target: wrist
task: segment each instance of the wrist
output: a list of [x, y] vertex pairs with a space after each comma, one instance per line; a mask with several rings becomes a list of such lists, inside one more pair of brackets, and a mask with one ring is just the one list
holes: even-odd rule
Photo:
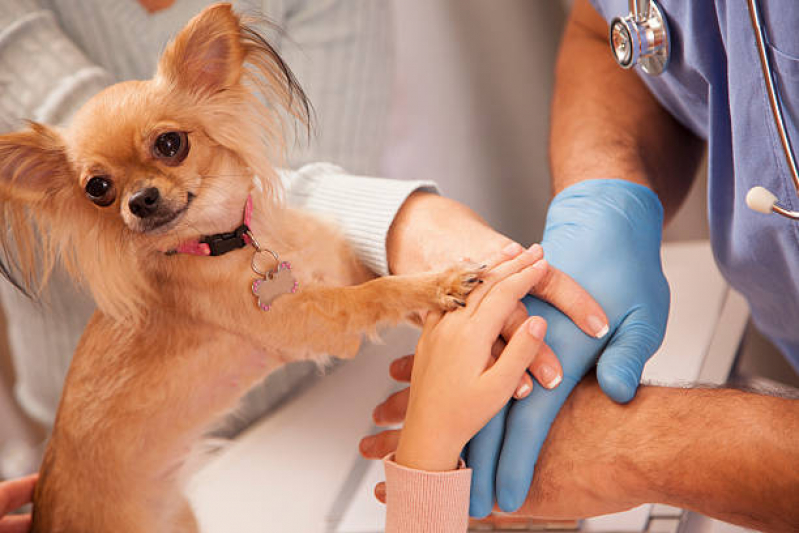
[[[656, 194], [647, 187], [619, 179], [596, 179], [581, 182], [565, 189], [552, 200], [547, 213], [546, 226], [542, 243], [547, 253], [551, 253], [553, 248], [564, 247], [563, 238], [556, 235], [566, 225], [577, 225], [580, 229], [579, 235], [584, 245], [590, 245], [591, 254], [619, 246], [628, 253], [635, 247], [638, 252], [659, 254], [662, 239], [663, 223], [663, 207]], [[560, 267], [552, 257], [554, 266]]]
[[461, 260], [466, 259], [479, 262], [513, 241], [493, 230], [481, 217], [468, 207], [455, 201], [429, 192], [417, 191], [406, 200], [396, 215], [387, 234], [386, 247], [389, 269], [393, 274], [407, 274], [441, 269]]
[[607, 397], [593, 376], [588, 376], [576, 387], [556, 422], [550, 437], [557, 441], [583, 434], [593, 449], [592, 454], [600, 460], [580, 461], [583, 469], [577, 482], [581, 483], [585, 492], [594, 494], [597, 501], [613, 501], [619, 509], [628, 509], [654, 501], [652, 478], [658, 475], [653, 464], [654, 458], [661, 453], [656, 436], [659, 427], [667, 427], [659, 413], [660, 387], [639, 387], [635, 400], [627, 404], [618, 404]]
[[465, 444], [449, 437], [440, 431], [440, 426], [437, 430], [416, 425], [411, 421], [407, 421], [402, 431], [395, 456], [395, 463], [414, 469], [431, 472], [436, 472], [456, 470], [458, 466], [461, 451]]
[[559, 209], [564, 206], [568, 208], [574, 200], [589, 201], [608, 207], [608, 215], [616, 212], [629, 219], [634, 219], [636, 223], [652, 225], [662, 231], [664, 211], [663, 206], [657, 194], [649, 186], [622, 179], [612, 178], [583, 180], [564, 189], [554, 197], [550, 205], [550, 211]]
[[643, 386], [638, 389], [635, 400], [628, 406], [634, 408], [630, 416], [616, 418], [622, 421], [619, 434], [623, 442], [619, 442], [621, 468], [618, 473], [618, 483], [624, 497], [634, 506], [646, 503], [665, 503], [662, 493], [662, 484], [669, 470], [669, 462], [666, 456], [669, 450], [664, 444], [668, 441], [668, 435], [664, 434], [664, 430], [671, 427], [668, 411], [665, 406], [670, 388]]

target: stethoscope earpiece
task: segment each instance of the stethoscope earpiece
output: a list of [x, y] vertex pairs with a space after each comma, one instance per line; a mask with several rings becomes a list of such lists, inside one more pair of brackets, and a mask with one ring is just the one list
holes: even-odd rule
[[770, 214], [773, 212], [794, 220], [799, 220], [799, 212], [791, 211], [780, 206], [777, 202], [777, 196], [767, 189], [761, 186], [757, 186], [750, 189], [746, 196], [746, 203], [749, 208], [759, 213]]
[[746, 196], [746, 203], [749, 208], [755, 211], [766, 214], [770, 214], [774, 206], [777, 202], [777, 197], [764, 187], [756, 186], [749, 190]]

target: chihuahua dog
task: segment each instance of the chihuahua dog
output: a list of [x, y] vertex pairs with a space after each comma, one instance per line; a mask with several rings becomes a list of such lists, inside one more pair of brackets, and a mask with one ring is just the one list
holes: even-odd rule
[[307, 123], [309, 104], [290, 71], [272, 47], [225, 4], [217, 4], [198, 14], [165, 50], [153, 79], [114, 84], [90, 100], [63, 131], [33, 123], [26, 131], [0, 136], [0, 196], [2, 202], [4, 269], [25, 290], [40, 288], [57, 259], [91, 291], [98, 307], [74, 355], [35, 493], [34, 533], [196, 531], [196, 523], [181, 490], [186, 458], [211, 424], [232, 409], [247, 390], [280, 365], [296, 360], [354, 356], [365, 334], [372, 334], [378, 325], [413, 320], [423, 311], [456, 309], [480, 279], [482, 267], [459, 263], [444, 272], [374, 279], [330, 224], [283, 205], [275, 162], [281, 151], [281, 116], [293, 116]]

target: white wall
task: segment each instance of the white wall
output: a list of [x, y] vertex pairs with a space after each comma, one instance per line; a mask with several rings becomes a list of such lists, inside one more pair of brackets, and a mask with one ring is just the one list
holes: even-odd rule
[[[394, 178], [433, 179], [441, 185], [444, 193], [473, 207], [495, 227], [525, 244], [540, 240], [550, 193], [547, 148], [550, 104], [555, 56], [570, 2], [550, 0], [434, 0], [393, 0], [397, 63], [397, 76], [389, 145], [384, 162], [385, 174]], [[706, 182], [703, 175], [677, 218], [666, 231], [667, 241], [708, 238], [705, 199]]]
[[553, 1], [508, 0], [490, 2], [478, 0], [394, 0], [398, 72], [390, 144], [385, 161], [386, 174], [392, 177], [433, 179], [441, 185], [444, 193], [473, 207], [495, 227], [524, 243], [540, 240], [549, 193], [547, 150], [548, 122], [554, 60], [565, 17], [564, 4]]

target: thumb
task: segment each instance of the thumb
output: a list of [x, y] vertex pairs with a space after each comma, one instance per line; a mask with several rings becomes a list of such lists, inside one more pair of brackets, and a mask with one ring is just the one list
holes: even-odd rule
[[626, 403], [633, 399], [637, 390], [645, 364], [657, 350], [662, 343], [665, 326], [652, 319], [645, 310], [636, 309], [625, 318], [616, 331], [599, 359], [597, 366], [597, 376], [600, 386], [607, 396], [619, 403]]
[[495, 363], [484, 374], [484, 386], [493, 393], [511, 391], [507, 398], [503, 398], [504, 402], [508, 400], [513, 393], [517, 384], [541, 349], [546, 332], [547, 324], [545, 320], [538, 316], [531, 316], [515, 332]]

